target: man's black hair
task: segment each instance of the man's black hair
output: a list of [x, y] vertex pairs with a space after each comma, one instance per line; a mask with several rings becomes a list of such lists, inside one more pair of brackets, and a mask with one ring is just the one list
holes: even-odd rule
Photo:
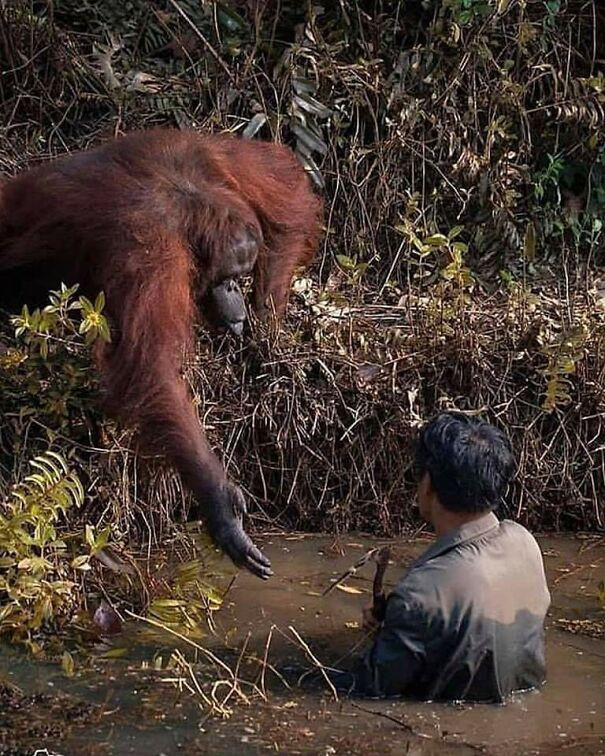
[[439, 414], [421, 430], [416, 453], [416, 464], [419, 480], [427, 471], [433, 487], [443, 507], [451, 511], [474, 513], [491, 510], [499, 504], [502, 495], [514, 472], [515, 464], [507, 438], [499, 429], [476, 418], [453, 412]]

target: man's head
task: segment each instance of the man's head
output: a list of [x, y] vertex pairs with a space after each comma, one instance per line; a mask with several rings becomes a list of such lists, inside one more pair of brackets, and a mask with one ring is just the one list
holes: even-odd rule
[[435, 516], [443, 514], [455, 516], [462, 520], [471, 519], [495, 508], [514, 472], [514, 460], [507, 440], [504, 434], [492, 425], [462, 414], [453, 412], [440, 414], [428, 423], [421, 431], [416, 453], [416, 464], [419, 482], [418, 501], [421, 516], [435, 525]]

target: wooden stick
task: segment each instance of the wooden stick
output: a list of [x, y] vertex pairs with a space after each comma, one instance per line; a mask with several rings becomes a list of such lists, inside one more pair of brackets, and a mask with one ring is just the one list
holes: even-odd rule
[[386, 598], [384, 594], [383, 581], [390, 557], [390, 549], [387, 545], [378, 550], [374, 557], [376, 564], [376, 570], [373, 583], [373, 612], [377, 619], [382, 619]]
[[372, 548], [361, 557], [346, 571], [333, 583], [326, 588], [322, 593], [322, 596], [326, 596], [339, 585], [356, 573], [358, 569], [364, 565], [377, 554], [380, 550], [379, 548]]

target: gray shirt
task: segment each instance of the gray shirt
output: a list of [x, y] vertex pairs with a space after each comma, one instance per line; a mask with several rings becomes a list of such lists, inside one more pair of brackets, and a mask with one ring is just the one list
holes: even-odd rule
[[457, 700], [501, 702], [511, 692], [539, 687], [545, 680], [544, 637], [543, 623], [550, 601], [540, 549], [532, 535], [520, 525], [506, 520], [501, 522], [490, 513], [445, 535], [434, 543], [412, 566], [387, 599], [385, 619], [372, 646], [362, 659], [356, 671], [356, 689], [363, 694], [377, 696], [410, 695], [427, 700]]

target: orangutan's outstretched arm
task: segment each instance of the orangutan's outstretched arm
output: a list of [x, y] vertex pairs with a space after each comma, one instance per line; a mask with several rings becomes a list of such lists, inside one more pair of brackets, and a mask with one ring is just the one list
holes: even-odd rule
[[161, 360], [156, 363], [157, 392], [140, 411], [139, 420], [142, 438], [155, 440], [148, 446], [154, 447], [175, 465], [183, 482], [192, 492], [214, 540], [236, 564], [245, 567], [258, 576], [265, 579], [271, 575], [270, 562], [253, 543], [243, 528], [243, 516], [246, 512], [245, 500], [240, 489], [228, 481], [223, 467], [211, 449], [203, 432], [185, 383], [174, 368], [164, 364]]
[[192, 275], [190, 253], [176, 241], [157, 239], [143, 247], [123, 252], [121, 258], [128, 261], [105, 285], [109, 313], [115, 333], [114, 342], [106, 348], [102, 361], [107, 409], [127, 422], [138, 426], [142, 447], [166, 457], [174, 464], [186, 486], [191, 490], [206, 520], [213, 539], [235, 562], [263, 578], [271, 576], [270, 562], [254, 545], [243, 529], [242, 522], [245, 504], [241, 490], [227, 481], [223, 467], [209, 446], [180, 372], [183, 349], [190, 344], [194, 317], [191, 287]]

